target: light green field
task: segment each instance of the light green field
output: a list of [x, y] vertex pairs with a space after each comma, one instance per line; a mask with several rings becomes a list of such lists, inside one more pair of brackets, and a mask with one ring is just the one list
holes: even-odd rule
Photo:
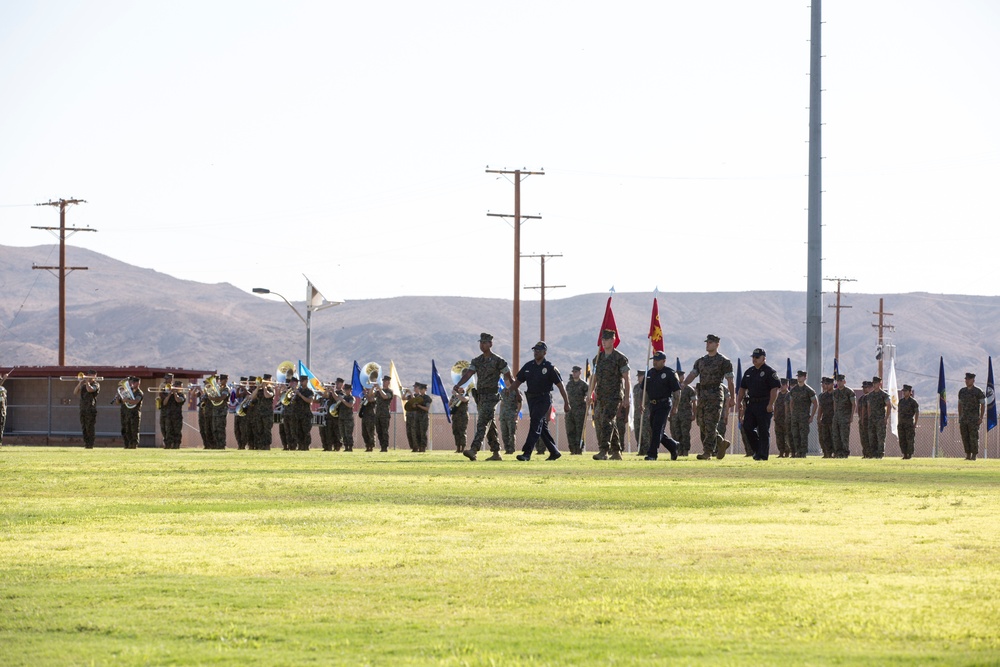
[[4, 447], [0, 454], [0, 665], [132, 664], [441, 664], [445, 665], [638, 664], [893, 664], [1000, 664], [1000, 465], [997, 461], [776, 459], [763, 464], [731, 456], [722, 461], [599, 462], [567, 456], [557, 462], [470, 462], [455, 454], [42, 449]]

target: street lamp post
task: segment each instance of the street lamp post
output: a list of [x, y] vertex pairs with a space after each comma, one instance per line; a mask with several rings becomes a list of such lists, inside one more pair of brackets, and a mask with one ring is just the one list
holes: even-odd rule
[[253, 293], [262, 294], [272, 294], [281, 298], [293, 311], [306, 326], [306, 344], [305, 363], [306, 367], [311, 369], [311, 321], [313, 312], [344, 304], [344, 301], [328, 301], [324, 298], [307, 278], [306, 316], [304, 317], [296, 307], [284, 296], [267, 288], [256, 287], [251, 289]]

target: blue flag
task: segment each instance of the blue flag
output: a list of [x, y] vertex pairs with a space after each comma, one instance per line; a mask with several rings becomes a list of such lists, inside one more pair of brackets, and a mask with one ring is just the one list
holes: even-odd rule
[[306, 381], [312, 390], [319, 392], [321, 392], [325, 389], [322, 383], [299, 359], [298, 364], [298, 375], [300, 383]]
[[792, 378], [792, 368], [790, 360], [790, 358], [787, 358], [786, 378], [789, 380], [789, 384], [791, 384]]
[[991, 356], [989, 357], [988, 376], [986, 393], [987, 407], [987, 432], [997, 426], [998, 420], [997, 409], [995, 399], [994, 379]]
[[[681, 362], [680, 361], [678, 356], [676, 359], [676, 370], [678, 375], [681, 376], [682, 372]], [[683, 377], [680, 378], [683, 379]]]
[[[739, 357], [737, 360], [736, 383], [736, 390], [738, 394], [743, 375], [741, 363], [741, 359]], [[733, 395], [732, 399], [734, 402], [737, 398]], [[739, 421], [740, 426], [742, 427], [742, 421]]]
[[838, 359], [834, 357], [833, 372], [833, 378], [836, 382], [837, 377], [839, 374], [839, 366]]
[[939, 400], [940, 424], [939, 428], [942, 433], [947, 424], [947, 410], [946, 387], [943, 360], [943, 355], [940, 359], [940, 364], [938, 390]]
[[450, 408], [448, 394], [445, 389], [433, 359], [432, 362], [431, 393], [440, 397], [442, 401], [448, 422], [451, 423]]
[[353, 368], [351, 383], [352, 387], [352, 395], [358, 398], [363, 397], [363, 388], [361, 376], [361, 370], [357, 361], [353, 361]]

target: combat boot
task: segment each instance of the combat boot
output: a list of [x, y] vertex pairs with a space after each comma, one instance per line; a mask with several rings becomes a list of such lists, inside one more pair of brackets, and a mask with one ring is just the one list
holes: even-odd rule
[[477, 461], [477, 452], [473, 450], [469, 449], [470, 450], [465, 450], [461, 453], [472, 461]]
[[491, 456], [487, 459], [484, 460], [488, 461], [499, 461], [503, 460], [501, 455], [499, 451], [494, 451]]
[[608, 460], [608, 450], [602, 448], [598, 453], [593, 455], [593, 460]]
[[726, 452], [731, 445], [731, 443], [723, 438], [718, 448], [716, 456], [719, 459], [724, 459]]
[[612, 460], [622, 460], [621, 452], [617, 451], [613, 451], [608, 459]]

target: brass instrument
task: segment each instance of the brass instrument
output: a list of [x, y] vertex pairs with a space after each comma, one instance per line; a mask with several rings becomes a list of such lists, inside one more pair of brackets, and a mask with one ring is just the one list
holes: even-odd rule
[[294, 373], [296, 369], [295, 365], [289, 359], [280, 363], [277, 367], [275, 377], [279, 383], [281, 379], [285, 379], [290, 375]]
[[212, 403], [217, 407], [221, 406], [224, 401], [228, 401], [228, 396], [222, 396], [222, 389], [218, 382], [217, 376], [213, 375], [206, 378], [204, 385], [206, 394]]
[[58, 379], [61, 381], [72, 381], [77, 382], [85, 380], [93, 382], [97, 382], [104, 381], [105, 378], [97, 376], [86, 376], [82, 371], [75, 376], [60, 376]]
[[136, 398], [129, 385], [128, 379], [127, 378], [120, 381], [117, 388], [117, 394], [116, 399], [121, 401], [128, 409], [135, 409], [138, 404], [129, 404], [129, 401], [135, 401]]
[[290, 405], [298, 389], [289, 389], [284, 392], [280, 401], [281, 404], [286, 407]]
[[[451, 369], [452, 382], [457, 386], [465, 370], [471, 366], [470, 361], [460, 360], [454, 363]], [[465, 390], [468, 391], [472, 390], [475, 386], [475, 375], [467, 380], [465, 385], [462, 385]]]

